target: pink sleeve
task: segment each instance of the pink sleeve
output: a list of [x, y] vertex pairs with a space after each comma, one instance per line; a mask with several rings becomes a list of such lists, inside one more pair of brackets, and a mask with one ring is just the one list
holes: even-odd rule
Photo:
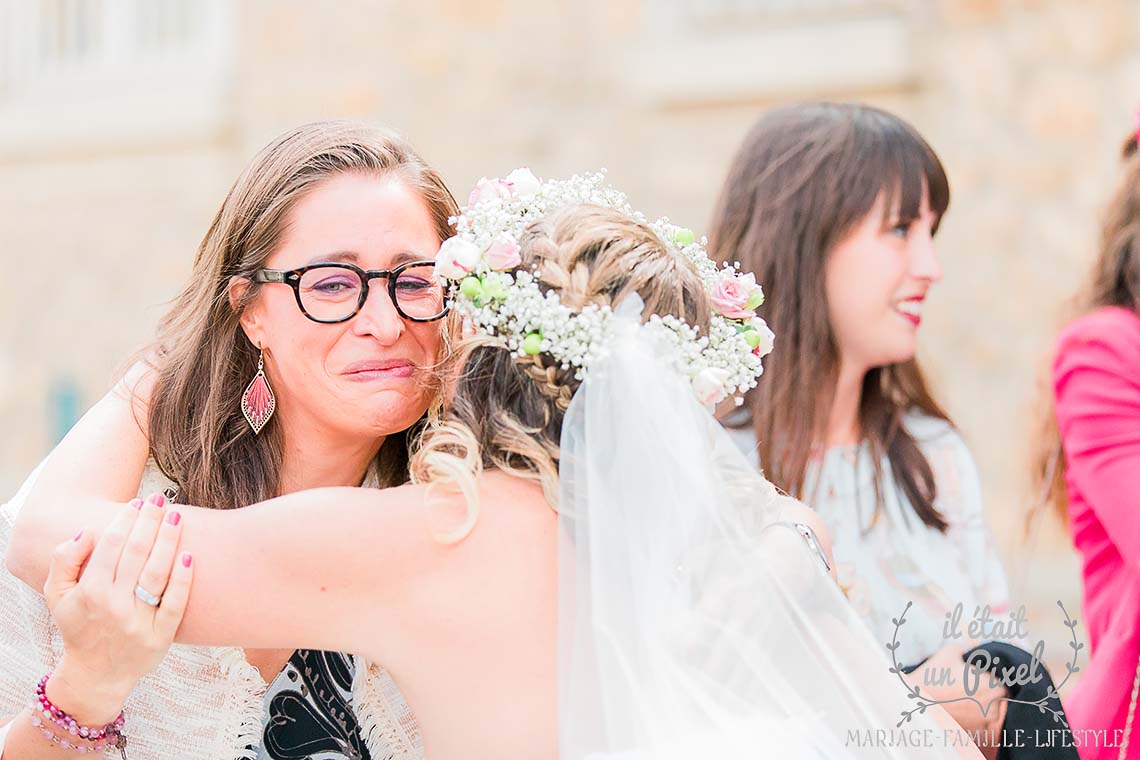
[[1053, 369], [1056, 415], [1065, 451], [1067, 479], [1071, 493], [1077, 491], [1094, 512], [1127, 564], [1140, 570], [1140, 318], [1113, 308], [1076, 321], [1059, 339]]

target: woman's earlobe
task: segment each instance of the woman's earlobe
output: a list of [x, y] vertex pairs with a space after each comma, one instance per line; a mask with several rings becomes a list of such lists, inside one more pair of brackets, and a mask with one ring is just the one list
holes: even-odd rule
[[231, 277], [227, 285], [227, 296], [232, 310], [238, 314], [240, 327], [252, 345], [259, 346], [265, 341], [259, 326], [258, 311], [253, 305], [243, 305], [247, 290], [251, 283], [247, 278], [236, 276]]

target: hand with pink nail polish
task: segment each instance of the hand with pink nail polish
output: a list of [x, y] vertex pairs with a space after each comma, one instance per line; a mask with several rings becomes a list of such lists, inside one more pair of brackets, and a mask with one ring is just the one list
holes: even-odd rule
[[89, 532], [81, 531], [75, 538], [56, 547], [43, 595], [63, 637], [65, 651], [46, 688], [51, 701], [91, 726], [112, 721], [139, 679], [155, 668], [168, 651], [186, 608], [192, 577], [190, 555], [178, 551], [181, 534], [181, 513], [164, 508], [165, 499], [160, 494], [143, 501], [133, 500], [96, 541]]

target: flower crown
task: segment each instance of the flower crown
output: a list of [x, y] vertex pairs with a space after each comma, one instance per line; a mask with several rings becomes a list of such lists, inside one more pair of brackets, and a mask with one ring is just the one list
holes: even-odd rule
[[[445, 284], [450, 305], [479, 331], [498, 338], [504, 346], [521, 356], [550, 355], [565, 369], [575, 368], [575, 378], [584, 379], [590, 367], [605, 351], [613, 312], [609, 306], [587, 305], [576, 311], [561, 303], [556, 290], [542, 291], [537, 271], [523, 270], [518, 240], [528, 226], [560, 208], [584, 203], [614, 209], [644, 224], [647, 219], [630, 207], [624, 194], [604, 184], [604, 173], [579, 174], [565, 180], [541, 181], [527, 168], [513, 170], [505, 179], [480, 179], [461, 215], [451, 219], [458, 233], [444, 242], [436, 258], [435, 273]], [[669, 248], [693, 263], [709, 293], [715, 312], [706, 335], [672, 315], [652, 315], [647, 324], [665, 338], [673, 365], [690, 380], [701, 404], [715, 403], [734, 393], [738, 405], [763, 371], [762, 358], [772, 350], [774, 335], [754, 310], [764, 302], [763, 292], [752, 274], [742, 274], [734, 264], [718, 268], [705, 252], [706, 239], [696, 240], [693, 231], [670, 224], [666, 218], [648, 224]]]

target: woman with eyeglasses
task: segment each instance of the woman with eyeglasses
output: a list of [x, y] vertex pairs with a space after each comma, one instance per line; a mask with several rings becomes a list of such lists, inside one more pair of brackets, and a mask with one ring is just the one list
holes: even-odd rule
[[[4, 509], [0, 539], [10, 572], [41, 587], [47, 564], [46, 536], [64, 510], [106, 514], [133, 497], [164, 490], [167, 501], [235, 508], [305, 489], [332, 486], [392, 486], [408, 481], [408, 443], [439, 393], [435, 368], [442, 357], [445, 306], [441, 284], [433, 277], [434, 258], [459, 208], [439, 175], [401, 138], [381, 129], [348, 122], [323, 122], [292, 129], [266, 146], [236, 180], [200, 246], [190, 280], [161, 323], [156, 341], [117, 387], [92, 408]], [[55, 669], [36, 696], [92, 723], [112, 723], [133, 689], [131, 743], [158, 756], [249, 757], [260, 760], [370, 758], [352, 703], [354, 661], [340, 653], [282, 649], [212, 649], [175, 647], [163, 658], [174, 630], [118, 636], [56, 661], [43, 600], [6, 575], [0, 585], [10, 637], [0, 636], [0, 715], [11, 715], [33, 700], [33, 690], [49, 669]], [[367, 730], [381, 732], [394, 758], [422, 755], [417, 727], [398, 690], [387, 680], [385, 708], [369, 716]], [[55, 757], [57, 748], [27, 720], [14, 720], [4, 757]], [[140, 585], [134, 595], [148, 605], [153, 594]], [[177, 530], [177, 517], [171, 512], [166, 529]], [[157, 663], [154, 674], [135, 684]]]

